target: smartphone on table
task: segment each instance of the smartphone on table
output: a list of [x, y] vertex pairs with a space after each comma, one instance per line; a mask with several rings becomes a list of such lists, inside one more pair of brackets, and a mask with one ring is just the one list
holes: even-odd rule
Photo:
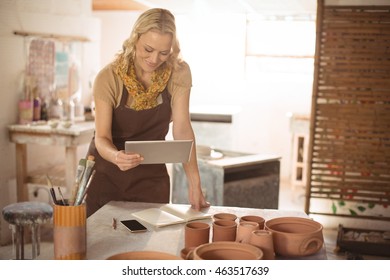
[[124, 220], [120, 221], [130, 232], [134, 233], [139, 232], [143, 232], [147, 231], [147, 228], [143, 225], [137, 220], [133, 219], [129, 220]]

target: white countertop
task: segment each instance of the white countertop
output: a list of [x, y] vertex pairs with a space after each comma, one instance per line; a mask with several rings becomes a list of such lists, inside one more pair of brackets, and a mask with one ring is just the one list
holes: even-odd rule
[[207, 163], [211, 165], [218, 166], [226, 168], [239, 167], [248, 165], [252, 165], [258, 163], [262, 163], [266, 162], [277, 161], [281, 159], [281, 157], [280, 156], [272, 155], [254, 154], [252, 155], [247, 155], [231, 157], [224, 157], [220, 159], [207, 160]]
[[[87, 259], [95, 260], [106, 259], [115, 254], [131, 251], [158, 251], [180, 256], [180, 251], [184, 246], [184, 224], [178, 224], [160, 228], [156, 228], [143, 222], [144, 225], [148, 228], [148, 232], [136, 233], [131, 233], [118, 221], [134, 218], [131, 213], [144, 209], [162, 206], [161, 204], [126, 202], [112, 201], [101, 208], [87, 219]], [[238, 217], [249, 214], [262, 216], [267, 220], [278, 217], [288, 216], [307, 217], [305, 213], [301, 211], [275, 210], [244, 208], [234, 207], [211, 206], [209, 211], [210, 213], [227, 212], [236, 214]], [[313, 255], [298, 259], [327, 259], [325, 247], [317, 253]], [[113, 217], [117, 219], [118, 223], [117, 229], [113, 229], [112, 222]], [[211, 223], [211, 219], [203, 220]], [[282, 256], [277, 259], [285, 259]]]

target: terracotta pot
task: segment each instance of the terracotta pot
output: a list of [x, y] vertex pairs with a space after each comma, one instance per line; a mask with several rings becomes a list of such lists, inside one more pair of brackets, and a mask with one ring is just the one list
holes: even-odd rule
[[196, 247], [202, 244], [209, 243], [210, 227], [210, 225], [204, 222], [190, 222], [185, 225], [185, 247]]
[[253, 245], [263, 250], [264, 255], [263, 259], [268, 260], [274, 260], [275, 258], [275, 254], [273, 240], [272, 232], [265, 230], [256, 230], [251, 232], [251, 235], [249, 240], [249, 244]]
[[213, 233], [212, 240], [213, 242], [220, 241], [235, 241], [236, 237], [237, 225], [235, 221], [229, 220], [217, 220], [213, 222]]
[[86, 214], [86, 205], [84, 204], [77, 206], [66, 206], [54, 205], [53, 218], [53, 229], [54, 251], [54, 258], [57, 260], [75, 260], [86, 259], [86, 245], [87, 241], [86, 234], [87, 215]]
[[252, 232], [259, 229], [259, 224], [256, 222], [251, 222], [243, 221], [241, 222], [240, 222], [237, 228], [236, 241], [237, 242], [245, 243], [249, 243], [249, 240]]
[[217, 242], [205, 244], [199, 246], [194, 249], [193, 254], [193, 259], [196, 260], [259, 260], [263, 258], [263, 251], [256, 247], [249, 244], [245, 244], [234, 242], [224, 241], [226, 242]]
[[[180, 254], [181, 258], [185, 260], [193, 258], [192, 253], [196, 247], [186, 247], [182, 249], [181, 248]], [[191, 256], [190, 254], [191, 252]]]
[[273, 236], [275, 253], [284, 256], [305, 256], [313, 254], [319, 251], [323, 246], [323, 232], [322, 234], [323, 226], [319, 223], [308, 218], [292, 217], [282, 217], [269, 220], [265, 222], [265, 229], [272, 232]]
[[247, 216], [242, 216], [240, 219], [240, 221], [244, 221], [255, 222], [259, 224], [259, 229], [264, 229], [264, 227], [265, 219], [263, 217], [254, 215], [245, 215]]
[[106, 259], [108, 260], [180, 260], [182, 259], [177, 256], [173, 255], [167, 253], [155, 251], [134, 251], [130, 252], [126, 252], [117, 254]]
[[213, 219], [214, 221], [219, 220], [229, 220], [236, 221], [237, 217], [235, 214], [229, 213], [217, 213], [213, 215]]

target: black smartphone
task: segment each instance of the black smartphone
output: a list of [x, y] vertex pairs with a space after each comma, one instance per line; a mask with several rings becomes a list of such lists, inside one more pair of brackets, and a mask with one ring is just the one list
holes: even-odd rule
[[129, 231], [134, 233], [137, 232], [143, 232], [147, 231], [147, 228], [138, 221], [133, 219], [134, 220], [124, 220], [120, 221]]

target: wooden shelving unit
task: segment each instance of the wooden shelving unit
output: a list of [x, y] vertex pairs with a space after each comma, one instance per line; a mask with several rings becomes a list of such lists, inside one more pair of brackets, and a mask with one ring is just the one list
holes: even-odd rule
[[[311, 119], [305, 212], [309, 214], [315, 214], [354, 218], [364, 218], [390, 221], [390, 213], [387, 208], [390, 203], [390, 55], [390, 6], [356, 6], [325, 5], [324, 0], [318, 0], [317, 35]], [[321, 202], [330, 203], [332, 207], [321, 209], [317, 207]], [[344, 212], [339, 212], [340, 206], [348, 204], [349, 208]]]

